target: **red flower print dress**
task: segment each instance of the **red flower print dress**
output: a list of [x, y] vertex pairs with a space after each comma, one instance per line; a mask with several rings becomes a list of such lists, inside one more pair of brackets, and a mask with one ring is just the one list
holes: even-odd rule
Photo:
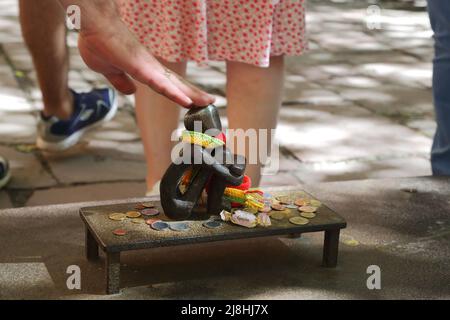
[[242, 62], [263, 67], [268, 67], [270, 56], [284, 55], [301, 55], [307, 47], [307, 42], [305, 38], [305, 0], [118, 0], [121, 14], [124, 21], [142, 43], [156, 56], [171, 62], [178, 62], [186, 60], [191, 60], [203, 65], [210, 60], [225, 60]]

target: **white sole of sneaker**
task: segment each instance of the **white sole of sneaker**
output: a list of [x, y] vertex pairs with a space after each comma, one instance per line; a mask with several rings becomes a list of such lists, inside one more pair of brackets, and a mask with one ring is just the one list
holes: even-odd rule
[[115, 97], [114, 102], [110, 110], [106, 116], [100, 121], [88, 127], [84, 128], [73, 134], [67, 138], [56, 143], [43, 140], [41, 137], [38, 137], [36, 141], [36, 146], [40, 149], [48, 151], [52, 151], [59, 152], [69, 149], [77, 144], [86, 133], [100, 126], [109, 121], [116, 115], [118, 108], [118, 101], [117, 96], [114, 92]]
[[5, 186], [7, 185], [11, 178], [11, 175], [10, 170], [5, 177], [0, 180], [0, 189], [1, 189]]

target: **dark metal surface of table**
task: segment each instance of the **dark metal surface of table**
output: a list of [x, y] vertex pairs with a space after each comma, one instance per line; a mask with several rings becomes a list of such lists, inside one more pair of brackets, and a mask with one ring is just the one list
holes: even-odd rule
[[[178, 232], [170, 230], [158, 231], [151, 229], [147, 224], [135, 224], [128, 220], [120, 222], [110, 220], [108, 216], [112, 213], [133, 211], [138, 203], [122, 203], [110, 205], [84, 208], [80, 209], [80, 215], [86, 227], [86, 258], [91, 261], [98, 259], [99, 247], [106, 253], [105, 267], [106, 283], [106, 293], [113, 294], [120, 292], [120, 253], [126, 251], [209, 242], [261, 237], [291, 235], [298, 235], [311, 232], [324, 232], [323, 261], [323, 267], [335, 267], [337, 263], [340, 229], [347, 227], [345, 220], [336, 213], [324, 205], [319, 208], [315, 217], [306, 225], [295, 225], [289, 222], [288, 217], [299, 215], [297, 209], [292, 209], [285, 219], [281, 220], [272, 219], [272, 225], [268, 227], [245, 228], [228, 223], [223, 223], [218, 229], [208, 229], [203, 226], [204, 219], [188, 221], [191, 227], [188, 231]], [[313, 198], [303, 191], [292, 188], [281, 190], [266, 190], [274, 196], [288, 195], [292, 198], [305, 197]], [[152, 201], [161, 213], [157, 218], [166, 221], [171, 221], [164, 214], [160, 202]], [[112, 233], [117, 228], [127, 229], [127, 234], [123, 236], [117, 236]]]

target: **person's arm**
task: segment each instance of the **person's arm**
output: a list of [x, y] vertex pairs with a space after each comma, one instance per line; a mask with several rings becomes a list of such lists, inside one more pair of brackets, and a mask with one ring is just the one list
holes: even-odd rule
[[136, 88], [131, 78], [147, 85], [157, 92], [165, 96], [184, 107], [195, 106], [205, 106], [214, 102], [215, 98], [195, 87], [177, 75], [164, 68], [132, 34], [121, 20], [114, 0], [58, 0], [64, 8], [74, 5], [79, 6], [81, 13], [81, 27], [78, 44], [81, 56], [87, 65], [93, 70], [104, 75], [116, 89], [126, 94], [131, 94], [135, 92]]

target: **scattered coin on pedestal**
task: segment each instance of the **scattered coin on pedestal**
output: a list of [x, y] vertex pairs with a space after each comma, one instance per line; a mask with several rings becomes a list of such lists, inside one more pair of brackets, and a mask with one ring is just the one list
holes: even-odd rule
[[189, 230], [189, 226], [188, 223], [180, 222], [176, 222], [174, 223], [170, 223], [169, 227], [172, 231], [176, 231], [179, 232]]
[[146, 208], [154, 208], [155, 206], [155, 204], [151, 202], [145, 202], [147, 203], [142, 203], [142, 206]]
[[141, 213], [137, 211], [130, 211], [126, 213], [126, 216], [129, 218], [139, 218], [141, 215]]
[[286, 209], [287, 208], [283, 205], [279, 204], [272, 204], [271, 208], [274, 210], [278, 211], [282, 211]]
[[316, 215], [315, 213], [309, 212], [301, 212], [300, 215], [305, 218], [311, 219], [315, 217]]
[[316, 212], [318, 208], [317, 207], [309, 206], [302, 206], [301, 208], [300, 206], [298, 210], [301, 212], [307, 212], [311, 213]]
[[276, 220], [283, 220], [285, 217], [285, 213], [281, 211], [276, 211], [278, 212], [273, 212], [270, 216], [270, 218], [272, 218]]
[[113, 231], [113, 234], [117, 236], [125, 236], [127, 234], [126, 230], [122, 229], [117, 229]]
[[126, 219], [126, 215], [122, 213], [113, 213], [108, 216], [109, 218], [110, 219], [114, 221], [122, 221]]
[[151, 228], [158, 231], [162, 231], [168, 229], [169, 227], [168, 223], [167, 223], [163, 221], [157, 221], [151, 224]]
[[204, 221], [203, 226], [209, 229], [214, 229], [218, 228], [223, 224], [219, 221], [215, 220], [210, 220], [205, 222]]
[[309, 220], [305, 218], [301, 217], [293, 217], [289, 219], [289, 222], [296, 225], [305, 225], [309, 223]]
[[145, 220], [141, 218], [136, 218], [138, 219], [132, 219], [132, 223], [137, 224], [144, 224], [145, 222]]
[[295, 205], [300, 207], [305, 206], [307, 206], [309, 204], [309, 200], [305, 198], [300, 198], [296, 199], [294, 203]]
[[143, 216], [155, 216], [159, 214], [160, 213], [159, 210], [152, 208], [147, 208], [145, 209], [144, 209], [140, 211]]

